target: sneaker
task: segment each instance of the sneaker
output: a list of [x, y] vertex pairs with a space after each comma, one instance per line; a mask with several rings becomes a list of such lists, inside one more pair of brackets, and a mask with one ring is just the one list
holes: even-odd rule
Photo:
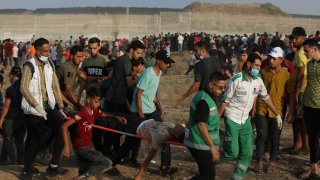
[[119, 170], [115, 167], [112, 167], [110, 170], [106, 171], [106, 175], [107, 174], [111, 176], [120, 176], [121, 174]]
[[51, 167], [51, 165], [49, 165], [49, 166], [46, 170], [47, 174], [50, 176], [65, 175], [70, 171], [66, 169], [61, 167], [62, 166], [54, 167], [56, 168]]
[[85, 180], [89, 178], [89, 177], [95, 175], [90, 171], [88, 171], [82, 174], [75, 178], [78, 180]]
[[39, 175], [37, 174], [32, 173], [28, 173], [24, 171], [23, 171], [20, 176], [20, 179], [23, 180], [31, 180], [35, 177]]
[[169, 166], [164, 166], [160, 168], [160, 171], [161, 175], [165, 176], [170, 175], [172, 175], [178, 171], [178, 168], [177, 167]]

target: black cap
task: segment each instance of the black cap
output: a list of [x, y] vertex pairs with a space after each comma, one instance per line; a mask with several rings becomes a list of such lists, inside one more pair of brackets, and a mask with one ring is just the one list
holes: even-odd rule
[[22, 73], [20, 66], [15, 65], [15, 66], [12, 67], [10, 71], [10, 74], [12, 74], [20, 76]]
[[168, 51], [163, 50], [159, 50], [156, 54], [156, 59], [162, 60], [165, 64], [175, 63], [175, 61], [171, 59], [167, 52]]
[[300, 36], [306, 36], [305, 29], [302, 27], [295, 27], [292, 31], [291, 35], [289, 36], [291, 36], [290, 39], [296, 38]]

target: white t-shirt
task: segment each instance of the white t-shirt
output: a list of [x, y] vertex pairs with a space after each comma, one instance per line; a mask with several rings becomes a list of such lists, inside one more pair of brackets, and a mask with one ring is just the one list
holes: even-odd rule
[[137, 130], [137, 134], [139, 135], [148, 137], [152, 139], [152, 148], [159, 150], [166, 140], [172, 139], [172, 137], [169, 133], [168, 130], [169, 128], [173, 128], [175, 125], [171, 123], [167, 122], [163, 122], [155, 121], [154, 119], [150, 119], [143, 122], [138, 126]]
[[181, 35], [179, 35], [178, 38], [178, 43], [181, 44], [183, 43], [184, 37]]
[[18, 57], [18, 48], [19, 47], [15, 46], [13, 48], [13, 57], [16, 58]]

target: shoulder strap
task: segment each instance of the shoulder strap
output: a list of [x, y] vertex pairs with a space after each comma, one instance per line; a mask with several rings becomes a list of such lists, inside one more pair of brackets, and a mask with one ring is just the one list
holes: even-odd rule
[[34, 66], [30, 61], [26, 61], [23, 65], [24, 66], [28, 66], [30, 69], [32, 73], [32, 75], [33, 77], [33, 73], [35, 72]]
[[48, 61], [53, 70], [54, 73], [55, 71], [55, 66], [53, 62], [51, 61], [53, 60], [48, 59]]

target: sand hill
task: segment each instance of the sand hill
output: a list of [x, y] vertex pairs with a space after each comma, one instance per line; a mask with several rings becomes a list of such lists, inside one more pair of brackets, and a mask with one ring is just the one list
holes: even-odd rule
[[184, 11], [193, 12], [202, 12], [206, 13], [210, 12], [217, 13], [221, 13], [233, 15], [263, 15], [276, 16], [274, 15], [281, 16], [288, 16], [288, 14], [283, 11], [278, 7], [270, 3], [261, 4], [259, 3], [221, 3], [223, 4], [210, 3], [194, 2], [196, 3], [192, 3], [184, 8]]
[[[134, 7], [130, 7], [129, 13], [137, 15], [144, 15], [157, 14], [161, 12], [187, 12], [222, 13], [232, 15], [253, 15], [288, 16], [288, 14], [284, 12], [278, 7], [270, 3], [261, 4], [257, 3], [223, 3], [219, 4], [213, 3], [209, 3], [195, 2], [187, 6], [183, 9], [165, 8], [156, 8]], [[69, 8], [39, 8], [34, 10], [22, 9], [0, 9], [0, 14], [63, 14], [126, 14], [126, 7], [71, 7]]]

